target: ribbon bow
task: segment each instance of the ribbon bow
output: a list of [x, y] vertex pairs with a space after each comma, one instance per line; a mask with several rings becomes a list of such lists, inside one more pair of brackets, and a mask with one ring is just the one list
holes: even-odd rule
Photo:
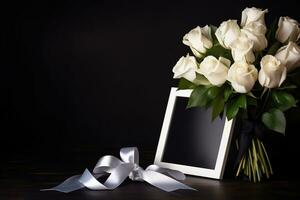
[[[112, 190], [116, 188], [128, 177], [134, 181], [145, 181], [154, 186], [158, 188], [168, 192], [180, 189], [183, 189], [196, 190], [176, 180], [185, 180], [185, 175], [180, 171], [163, 168], [156, 165], [152, 165], [148, 166], [145, 170], [139, 166], [139, 155], [137, 147], [128, 147], [120, 149], [120, 154], [121, 160], [113, 156], [107, 155], [100, 158], [94, 168], [92, 174], [87, 168], [82, 175], [76, 175], [69, 178], [57, 186], [49, 189], [45, 189], [42, 191], [53, 190], [66, 193], [81, 189], [85, 187], [92, 190]], [[99, 182], [97, 179], [107, 174], [108, 173], [110, 174], [104, 183]]]

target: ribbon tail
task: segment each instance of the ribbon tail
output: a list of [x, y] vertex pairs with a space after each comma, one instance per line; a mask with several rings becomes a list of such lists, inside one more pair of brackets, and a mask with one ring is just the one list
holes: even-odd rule
[[154, 171], [146, 170], [143, 173], [143, 180], [154, 186], [167, 192], [169, 192], [181, 189], [195, 190], [197, 190], [184, 184], [180, 182], [165, 175]]
[[83, 184], [79, 182], [79, 180], [81, 177], [81, 175], [75, 175], [65, 180], [65, 181], [58, 185], [52, 188], [47, 189], [43, 189], [40, 191], [57, 191], [65, 193], [68, 193], [73, 191], [78, 190], [84, 187], [84, 185]]
[[88, 169], [86, 169], [78, 181], [83, 185], [89, 189], [94, 190], [104, 190], [109, 189], [106, 186], [101, 183], [95, 178], [93, 174], [90, 173]]
[[173, 178], [177, 179], [178, 180], [185, 180], [186, 177], [185, 176], [183, 173], [177, 170], [174, 170], [166, 168], [159, 167], [158, 165], [150, 165], [145, 169], [148, 170], [155, 171], [162, 174], [170, 176]]

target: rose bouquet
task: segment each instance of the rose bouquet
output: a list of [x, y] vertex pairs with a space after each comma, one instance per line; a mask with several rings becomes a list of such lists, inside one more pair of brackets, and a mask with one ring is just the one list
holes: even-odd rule
[[236, 176], [243, 174], [253, 181], [260, 181], [265, 175], [268, 179], [273, 172], [267, 151], [262, 141], [263, 136], [267, 129], [284, 134], [286, 125], [284, 111], [296, 106], [297, 102], [293, 93], [299, 82], [296, 78], [297, 69], [300, 65], [300, 48], [297, 43], [300, 36], [300, 29], [297, 21], [288, 17], [281, 17], [273, 22], [269, 28], [266, 27], [264, 16], [269, 11], [252, 7], [243, 10], [240, 24], [235, 20], [223, 21], [219, 27], [211, 26], [197, 27], [193, 29], [183, 37], [183, 43], [189, 47], [193, 55], [188, 54], [180, 59], [173, 68], [174, 78], [180, 79], [178, 89], [193, 89], [187, 107], [199, 107], [212, 108], [212, 120], [225, 114], [228, 120], [235, 118], [240, 120], [241, 127], [236, 142], [238, 150], [238, 156], [236, 164]]

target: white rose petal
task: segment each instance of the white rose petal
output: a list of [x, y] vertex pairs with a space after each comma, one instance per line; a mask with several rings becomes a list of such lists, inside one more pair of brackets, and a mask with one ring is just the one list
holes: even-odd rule
[[300, 48], [297, 44], [293, 42], [289, 42], [288, 45], [286, 45], [282, 47], [276, 52], [275, 57], [279, 60], [280, 60], [282, 64], [286, 67], [288, 72], [289, 72], [299, 67], [300, 65]]
[[198, 57], [200, 57], [202, 56], [200, 55], [205, 53], [207, 49], [211, 48], [213, 46], [211, 34], [211, 28], [208, 26], [201, 28], [198, 26], [197, 27], [193, 29], [183, 37], [183, 43], [191, 48], [192, 52]]
[[243, 27], [243, 29], [245, 29], [253, 33], [253, 34], [260, 35], [265, 35], [267, 31], [267, 30], [266, 26], [258, 22], [252, 22]]
[[235, 41], [239, 36], [241, 31], [239, 25], [237, 24], [237, 20], [227, 20], [229, 21], [222, 22], [220, 26], [216, 31], [215, 34], [220, 44], [225, 48], [230, 49], [230, 46], [234, 40]]
[[230, 81], [232, 86], [236, 92], [241, 93], [246, 93], [250, 92], [254, 85], [257, 79], [258, 74], [257, 70], [254, 65], [249, 64], [245, 62], [235, 62], [230, 68], [228, 72], [228, 81]]
[[286, 78], [287, 69], [286, 68], [277, 58], [271, 55], [267, 55], [263, 57], [260, 63], [261, 67], [258, 77], [259, 82], [263, 87], [272, 88], [279, 87]]
[[256, 22], [252, 22], [245, 26], [241, 31], [244, 34], [252, 41], [253, 41], [253, 51], [260, 51], [266, 48], [268, 44], [267, 40], [265, 36], [266, 31], [266, 27], [265, 26], [261, 24]]
[[212, 85], [220, 86], [226, 82], [227, 78], [228, 69], [230, 65], [230, 60], [227, 59], [222, 57], [218, 57], [220, 58], [218, 59], [212, 56], [208, 56], [204, 58], [204, 60], [200, 63], [200, 67], [198, 71], [197, 69], [197, 72], [205, 76]]
[[190, 82], [194, 82], [196, 78], [196, 71], [198, 67], [195, 57], [187, 55], [186, 57], [182, 56], [173, 68], [173, 72], [174, 74], [173, 78], [177, 79], [180, 78], [184, 78], [190, 81]]
[[247, 8], [242, 11], [242, 13], [241, 26], [243, 27], [249, 24], [250, 23], [255, 22], [259, 23], [263, 25], [265, 25], [265, 21], [264, 16], [268, 11], [267, 9], [263, 10], [258, 8], [253, 7], [251, 8]]
[[295, 42], [299, 39], [300, 35], [300, 32], [299, 23], [295, 20], [289, 17], [280, 17], [278, 24], [278, 28], [276, 32], [276, 39], [282, 43], [284, 43], [288, 41], [292, 41]]
[[253, 51], [252, 52], [253, 46], [253, 41], [248, 38], [245, 34], [240, 34], [240, 36], [230, 45], [233, 59], [236, 62], [242, 61], [250, 63], [254, 62], [255, 58]]

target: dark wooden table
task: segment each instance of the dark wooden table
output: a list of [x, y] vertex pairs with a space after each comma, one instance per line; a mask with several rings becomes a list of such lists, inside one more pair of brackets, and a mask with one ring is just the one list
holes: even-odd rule
[[300, 182], [277, 181], [273, 181], [266, 183], [255, 184], [251, 183], [232, 180], [230, 181], [220, 181], [201, 178], [188, 177], [185, 182], [199, 191], [179, 191], [167, 193], [142, 182], [133, 182], [129, 180], [125, 181], [120, 187], [112, 191], [91, 191], [87, 189], [84, 189], [67, 194], [52, 191], [46, 192], [40, 192], [39, 189], [54, 186], [62, 179], [55, 181], [48, 181], [57, 177], [61, 177], [61, 175], [49, 174], [47, 175], [41, 174], [45, 179], [41, 181], [12, 179], [8, 180], [2, 179], [0, 183], [1, 188], [0, 199], [25, 199], [36, 200], [49, 199], [53, 200], [68, 199], [79, 199], [83, 200], [87, 199], [92, 200], [97, 199], [128, 199], [132, 200], [137, 199], [163, 199], [167, 200], [180, 199], [198, 199], [213, 200], [217, 199], [232, 200], [251, 200], [270, 199], [275, 200], [296, 199], [300, 200], [299, 190]]
[[[42, 162], [39, 158], [29, 159], [25, 159], [21, 161], [17, 158], [1, 165], [0, 182], [0, 200], [12, 199], [13, 200], [60, 200], [69, 199], [92, 200], [107, 199], [111, 200], [124, 199], [132, 200], [139, 199], [147, 200], [154, 199], [159, 199], [170, 200], [177, 199], [220, 200], [266, 200], [268, 199], [273, 200], [300, 199], [300, 181], [297, 180], [289, 181], [285, 178], [274, 178], [271, 180], [256, 184], [245, 181], [230, 179], [226, 179], [221, 181], [203, 178], [188, 176], [184, 182], [189, 185], [197, 189], [199, 191], [184, 191], [184, 190], [168, 193], [160, 190], [144, 182], [134, 182], [128, 179], [116, 189], [112, 191], [93, 191], [85, 189], [66, 194], [53, 191], [41, 192], [40, 189], [52, 187], [56, 185], [72, 175], [77, 174], [81, 174], [86, 166], [91, 169], [97, 160], [96, 156], [92, 158], [90, 157], [82, 156], [75, 162], [63, 158], [61, 161], [56, 163], [52, 161], [48, 163]], [[141, 163], [141, 166], [149, 165]], [[148, 156], [143, 155], [144, 158]]]

